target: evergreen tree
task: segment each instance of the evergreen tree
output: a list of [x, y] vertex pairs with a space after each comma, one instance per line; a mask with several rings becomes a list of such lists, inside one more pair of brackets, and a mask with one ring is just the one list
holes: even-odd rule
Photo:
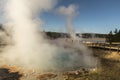
[[114, 35], [112, 31], [110, 31], [106, 38], [106, 41], [110, 43], [111, 45], [113, 41], [114, 42], [120, 42], [120, 30], [116, 29], [115, 28]]
[[116, 35], [118, 32], [117, 27], [114, 32]]
[[111, 45], [112, 43], [113, 34], [112, 31], [110, 31], [106, 39], [106, 41], [110, 43]]

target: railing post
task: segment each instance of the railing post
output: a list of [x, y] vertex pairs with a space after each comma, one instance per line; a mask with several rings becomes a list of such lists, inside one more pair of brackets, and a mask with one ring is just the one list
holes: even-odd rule
[[118, 45], [118, 51], [117, 49], [118, 53], [119, 55], [119, 49], [120, 45]]

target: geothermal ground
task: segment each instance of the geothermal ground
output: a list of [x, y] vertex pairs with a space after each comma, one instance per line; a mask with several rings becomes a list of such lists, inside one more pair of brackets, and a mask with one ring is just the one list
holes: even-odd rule
[[26, 71], [24, 68], [12, 65], [6, 65], [8, 64], [1, 66], [0, 71], [0, 80], [35, 80], [33, 79], [40, 80], [119, 80], [120, 78], [119, 76], [120, 72], [119, 73], [120, 67], [120, 56], [118, 52], [108, 51], [106, 51], [98, 49], [91, 49], [93, 52], [93, 56], [98, 59], [96, 67], [92, 68], [88, 68], [82, 67], [79, 66], [79, 68], [73, 69], [69, 70], [71, 69], [64, 71], [66, 70], [58, 71], [47, 71], [39, 73], [33, 69], [29, 70], [26, 69]]
[[[79, 30], [75, 31], [73, 24], [74, 25], [74, 19], [77, 18], [77, 16], [79, 16], [79, 12], [83, 7], [81, 7], [82, 5], [79, 5], [79, 2], [77, 2], [74, 4], [73, 3], [70, 4], [67, 3], [65, 3], [67, 0], [61, 4], [59, 1], [63, 1], [63, 0], [0, 0], [0, 21], [2, 21], [2, 23], [4, 25], [0, 26], [0, 80], [120, 80], [120, 55], [119, 55], [119, 49], [118, 49], [118, 52], [112, 52], [111, 45], [107, 44], [108, 46], [106, 47], [105, 46], [102, 46], [106, 44], [101, 44], [101, 43], [105, 43], [105, 39], [100, 39], [99, 41], [101, 42], [100, 45], [98, 45], [98, 49], [93, 49], [93, 44], [92, 47], [88, 46], [85, 42], [90, 41], [89, 39], [82, 39], [81, 34], [80, 35], [76, 36], [76, 33], [77, 31], [82, 30], [81, 28], [77, 28]], [[45, 33], [44, 32], [45, 32], [43, 27], [53, 25], [51, 26], [53, 28], [51, 29], [52, 31], [56, 31], [55, 29], [58, 29], [54, 27], [62, 26], [65, 25], [66, 28], [66, 31], [62, 31], [67, 33], [67, 35], [65, 34], [65, 36], [64, 35], [61, 35], [65, 37], [60, 38], [59, 34], [57, 34], [57, 39], [55, 38], [54, 34], [51, 34], [49, 33], [49, 35], [54, 36], [50, 38], [50, 37], [44, 35]], [[83, 21], [85, 20], [85, 23], [84, 22], [79, 22], [78, 18], [76, 22], [80, 24], [75, 24], [76, 26], [82, 26], [81, 23], [87, 24], [87, 26], [91, 26], [90, 25], [86, 23], [86, 21], [91, 22], [91, 21], [94, 22], [93, 24], [95, 24], [97, 20], [92, 20], [91, 19], [94, 19], [95, 16], [97, 18], [97, 16], [93, 14], [97, 12], [92, 13], [94, 16], [86, 12], [85, 10], [83, 10], [90, 16], [90, 21], [88, 21], [89, 19], [83, 19]], [[92, 38], [91, 40], [92, 42], [97, 42], [98, 43], [97, 39], [96, 40], [93, 38], [95, 36], [95, 34], [92, 35], [92, 34], [90, 38]], [[103, 48], [111, 49], [110, 51], [99, 50], [100, 45], [102, 45], [101, 47]], [[62, 20], [63, 22], [61, 22], [59, 23], [59, 20], [56, 19], [62, 17], [64, 20]], [[89, 31], [92, 31], [92, 28], [85, 29]], [[86, 35], [87, 37], [83, 36], [84, 38], [89, 38], [90, 35], [88, 34], [89, 36]], [[104, 21], [103, 19], [101, 19], [102, 21], [99, 20], [99, 22], [101, 22]], [[103, 11], [111, 10], [110, 8]], [[100, 16], [101, 13], [100, 14], [98, 14], [99, 17], [104, 18]], [[72, 1], [74, 2], [75, 0], [70, 0], [71, 3]], [[53, 15], [56, 16], [56, 18], [52, 16]], [[50, 24], [46, 24], [47, 22], [50, 23]], [[91, 11], [90, 9], [86, 11]], [[94, 28], [93, 30], [97, 31]], [[115, 31], [116, 34], [118, 31]], [[113, 33], [111, 32], [110, 36]], [[105, 34], [103, 38], [105, 38]], [[88, 17], [85, 15], [86, 18]], [[65, 4], [68, 4], [68, 5], [65, 5]], [[96, 11], [97, 9], [93, 11]], [[81, 19], [82, 17], [79, 17]], [[109, 19], [109, 18], [106, 18], [106, 19]], [[48, 27], [45, 27], [49, 29]], [[63, 29], [62, 27], [60, 29]], [[112, 41], [108, 39], [109, 41]], [[87, 42], [91, 44], [90, 42]], [[102, 7], [104, 9], [104, 7]], [[115, 17], [114, 19], [116, 19]], [[96, 36], [98, 36], [98, 34]], [[80, 6], [80, 9], [79, 6]], [[107, 20], [104, 20], [107, 21]], [[99, 29], [99, 28], [96, 28]], [[115, 50], [116, 50], [116, 47]], [[49, 14], [50, 13], [50, 15]], [[112, 20], [111, 18], [110, 18]], [[100, 26], [100, 24], [99, 25]], [[112, 36], [113, 37], [113, 35]]]

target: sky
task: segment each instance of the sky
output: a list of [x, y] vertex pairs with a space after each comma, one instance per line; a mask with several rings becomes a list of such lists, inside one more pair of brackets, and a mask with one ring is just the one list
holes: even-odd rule
[[[45, 31], [50, 31], [61, 32], [65, 32], [66, 30], [65, 26], [66, 26], [64, 17], [58, 14], [57, 14], [55, 10], [59, 7], [62, 6], [66, 6], [66, 7], [72, 4], [77, 5], [79, 7], [78, 10], [79, 14], [74, 18], [73, 23], [73, 27], [74, 27], [76, 32], [81, 33], [109, 33], [110, 30], [114, 30], [116, 28], [120, 29], [120, 0], [58, 0], [58, 1], [55, 7], [50, 11], [45, 12], [41, 15], [40, 16], [44, 22], [45, 23], [44, 28]], [[0, 18], [0, 23], [2, 23], [1, 17], [3, 16], [0, 16], [1, 20]], [[1, 11], [0, 13], [1, 15]]]
[[[120, 0], [58, 0], [58, 3], [55, 8], [56, 8], [60, 6], [66, 6], [66, 7], [70, 5], [71, 4], [77, 5], [79, 7], [78, 12], [79, 10], [79, 15], [77, 15], [73, 22], [73, 25], [76, 31], [76, 32], [89, 33], [109, 33], [110, 30], [114, 30], [116, 28], [120, 29]], [[44, 29], [50, 31], [66, 31], [65, 28], [65, 19], [61, 16], [54, 13], [54, 11], [50, 12], [48, 12], [43, 14], [42, 17], [46, 24]]]

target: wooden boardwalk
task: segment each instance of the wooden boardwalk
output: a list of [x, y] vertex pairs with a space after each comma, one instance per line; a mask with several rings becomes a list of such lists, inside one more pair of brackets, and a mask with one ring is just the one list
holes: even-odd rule
[[116, 51], [120, 52], [120, 43], [115, 43], [111, 45], [108, 43], [95, 43], [89, 42], [91, 43], [84, 43], [89, 47], [99, 49], [107, 50]]

